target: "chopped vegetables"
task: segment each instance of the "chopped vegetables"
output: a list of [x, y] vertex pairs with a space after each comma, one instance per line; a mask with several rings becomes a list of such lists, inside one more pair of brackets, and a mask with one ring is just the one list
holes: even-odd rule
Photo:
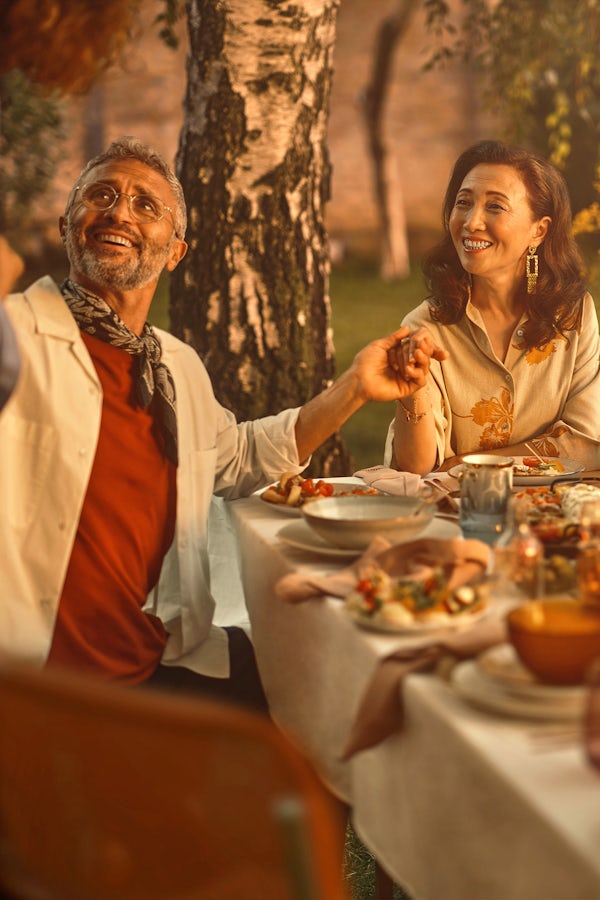
[[346, 599], [346, 605], [350, 612], [360, 618], [384, 625], [406, 626], [422, 622], [443, 624], [457, 617], [483, 609], [487, 601], [482, 591], [471, 585], [465, 585], [454, 590], [448, 588], [445, 575], [440, 568], [422, 567], [414, 573], [401, 578], [393, 578], [374, 564], [371, 569], [364, 572], [352, 592]]
[[262, 499], [271, 503], [296, 507], [300, 507], [305, 503], [318, 498], [332, 496], [335, 492], [336, 496], [347, 494], [354, 494], [363, 495], [380, 493], [375, 489], [367, 487], [363, 488], [359, 486], [350, 491], [336, 491], [333, 483], [320, 479], [304, 478], [298, 474], [288, 472], [282, 475], [279, 482], [266, 489], [261, 495]]

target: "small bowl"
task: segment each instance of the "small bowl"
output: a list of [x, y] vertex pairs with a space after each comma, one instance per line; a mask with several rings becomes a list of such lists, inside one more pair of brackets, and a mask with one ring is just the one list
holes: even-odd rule
[[558, 685], [575, 685], [585, 682], [586, 671], [594, 659], [600, 657], [600, 610], [591, 609], [571, 598], [532, 600], [512, 609], [507, 615], [507, 623], [509, 639], [522, 663], [530, 671], [543, 683]]
[[411, 496], [368, 495], [364, 496], [346, 496], [322, 498], [304, 505], [301, 509], [306, 522], [316, 533], [333, 546], [344, 549], [365, 549], [376, 535], [383, 536], [392, 543], [398, 543], [413, 539], [426, 528], [432, 519], [436, 509], [434, 500], [429, 496]]

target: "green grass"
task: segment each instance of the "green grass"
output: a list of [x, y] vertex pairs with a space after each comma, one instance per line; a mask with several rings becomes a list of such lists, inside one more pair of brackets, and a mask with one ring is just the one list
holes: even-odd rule
[[[348, 825], [345, 844], [344, 876], [351, 900], [378, 900], [376, 889], [376, 863], [374, 858], [362, 844], [350, 825]], [[409, 895], [405, 893], [400, 886], [394, 884], [393, 893], [393, 900], [410, 900]]]
[[[425, 290], [419, 266], [414, 266], [409, 278], [400, 282], [383, 282], [379, 276], [376, 264], [352, 260], [332, 272], [330, 291], [337, 373], [342, 372], [351, 362], [356, 353], [369, 341], [386, 335], [399, 327], [406, 313], [424, 299]], [[388, 426], [394, 415], [394, 404], [370, 403], [360, 410], [342, 427], [342, 434], [353, 459], [355, 469], [381, 463]]]

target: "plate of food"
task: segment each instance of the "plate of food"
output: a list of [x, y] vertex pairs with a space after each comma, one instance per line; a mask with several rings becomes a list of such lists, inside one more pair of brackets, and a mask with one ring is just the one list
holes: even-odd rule
[[519, 516], [527, 522], [534, 533], [543, 544], [546, 555], [558, 554], [571, 557], [575, 556], [580, 538], [579, 515], [582, 503], [589, 499], [600, 498], [600, 486], [576, 482], [563, 481], [549, 485], [523, 487], [514, 494], [515, 506]]
[[449, 589], [443, 569], [432, 566], [415, 566], [413, 571], [400, 577], [391, 576], [376, 564], [362, 573], [353, 590], [345, 599], [345, 608], [353, 620], [361, 627], [382, 632], [412, 634], [450, 628], [459, 628], [471, 625], [485, 614], [489, 607], [489, 596], [487, 584], [485, 579], [453, 589]]
[[579, 473], [584, 470], [584, 465], [574, 460], [544, 456], [541, 460], [534, 456], [515, 456], [514, 460], [513, 475], [513, 484], [517, 486], [531, 484], [540, 485], [549, 484], [556, 479], [566, 476], [571, 476]]
[[282, 514], [301, 517], [301, 507], [306, 503], [321, 497], [351, 495], [380, 495], [379, 491], [364, 484], [353, 481], [345, 481], [339, 478], [323, 479], [304, 478], [302, 475], [288, 472], [283, 474], [279, 481], [258, 492], [260, 499]]
[[[558, 479], [575, 475], [583, 471], [584, 465], [574, 460], [544, 456], [541, 460], [533, 456], [514, 456], [513, 481], [514, 486], [537, 485], [548, 485]], [[451, 468], [448, 474], [458, 478], [463, 468], [462, 463]]]

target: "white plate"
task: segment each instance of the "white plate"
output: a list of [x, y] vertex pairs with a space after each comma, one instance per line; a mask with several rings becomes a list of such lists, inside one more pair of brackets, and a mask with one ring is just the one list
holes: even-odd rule
[[[337, 548], [329, 544], [317, 534], [303, 521], [290, 523], [279, 530], [277, 536], [285, 543], [295, 548], [322, 555], [355, 558], [361, 554], [363, 550]], [[441, 518], [434, 517], [427, 527], [420, 533], [416, 539], [431, 538], [451, 539], [461, 536], [461, 530], [457, 523]]]
[[581, 704], [584, 698], [585, 690], [584, 686], [559, 686], [543, 684], [521, 664], [512, 645], [507, 642], [490, 648], [481, 654], [476, 661], [479, 670], [485, 679], [499, 686], [510, 695], [542, 703], [546, 702], [564, 704], [572, 703]]
[[584, 700], [567, 704], [560, 702], [538, 702], [536, 698], [515, 696], [505, 690], [502, 686], [483, 676], [475, 661], [467, 661], [457, 665], [452, 671], [451, 682], [458, 695], [471, 704], [488, 712], [498, 713], [509, 717], [540, 721], [570, 721], [579, 719], [583, 714]]
[[[515, 486], [542, 485], [547, 485], [560, 478], [577, 474], [583, 471], [584, 465], [574, 460], [560, 458], [560, 461], [564, 467], [564, 471], [560, 472], [552, 471], [537, 475], [526, 475], [513, 473], [513, 483]], [[457, 478], [459, 473], [464, 468], [462, 463], [453, 467], [449, 470], [449, 474]], [[522, 465], [523, 456], [514, 456], [514, 461], [515, 465]]]
[[344, 558], [355, 558], [361, 555], [362, 550], [336, 548], [327, 542], [318, 535], [303, 521], [290, 523], [279, 530], [276, 536], [284, 543], [294, 548], [326, 556], [332, 556]]
[[355, 623], [361, 627], [371, 631], [399, 634], [408, 634], [412, 635], [439, 631], [454, 630], [469, 626], [476, 622], [489, 611], [489, 605], [472, 613], [464, 613], [453, 616], [448, 615], [447, 619], [432, 621], [422, 621], [404, 625], [399, 625], [378, 621], [361, 615], [355, 611], [348, 610], [348, 613]]
[[[368, 490], [370, 486], [363, 482], [345, 480], [337, 478], [314, 478], [315, 481], [321, 480], [334, 486], [334, 494], [356, 490]], [[301, 518], [301, 507], [291, 506], [284, 504], [271, 503], [267, 501], [263, 501], [265, 507], [284, 515], [296, 518]], [[267, 489], [274, 485], [270, 485], [256, 492], [256, 496], [261, 496]]]

